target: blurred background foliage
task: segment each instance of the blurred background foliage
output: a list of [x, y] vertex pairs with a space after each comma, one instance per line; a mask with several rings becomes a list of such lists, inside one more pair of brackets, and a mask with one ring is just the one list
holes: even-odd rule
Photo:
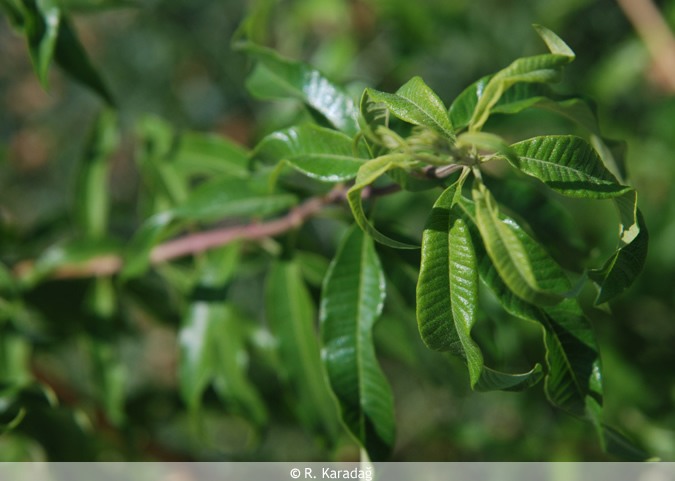
[[[651, 239], [647, 266], [636, 284], [607, 310], [587, 309], [600, 342], [605, 369], [606, 411], [608, 423], [621, 426], [653, 455], [675, 462], [675, 94], [659, 74], [645, 46], [617, 4], [609, 0], [349, 0], [292, 0], [245, 2], [238, 0], [141, 0], [113, 8], [117, 2], [61, 0], [73, 17], [80, 39], [118, 102], [122, 128], [121, 142], [112, 159], [109, 183], [112, 197], [111, 232], [128, 240], [145, 215], [138, 199], [142, 183], [135, 167], [135, 127], [146, 114], [157, 115], [176, 128], [217, 133], [251, 148], [265, 134], [288, 125], [305, 115], [295, 103], [254, 101], [243, 84], [252, 64], [229, 46], [244, 17], [255, 11], [248, 29], [254, 40], [314, 65], [358, 97], [366, 85], [390, 92], [418, 74], [448, 103], [475, 79], [500, 69], [518, 57], [542, 52], [542, 45], [530, 25], [543, 24], [559, 34], [578, 55], [557, 90], [588, 95], [597, 101], [603, 134], [627, 141], [629, 180], [638, 192]], [[4, 387], [21, 379], [36, 379], [41, 387], [0, 397], [1, 425], [13, 419], [12, 402], [31, 407], [16, 429], [0, 436], [0, 460], [283, 460], [358, 459], [358, 448], [348, 437], [329, 450], [301, 428], [282, 397], [264, 331], [259, 326], [263, 271], [254, 259], [244, 260], [230, 293], [253, 330], [249, 376], [267, 406], [269, 422], [260, 429], [236, 406], [221, 403], [215, 392], [208, 390], [197, 422], [182, 401], [177, 388], [177, 331], [180, 321], [180, 295], [161, 280], [168, 274], [156, 271], [125, 287], [118, 312], [105, 324], [84, 303], [92, 287], [105, 293], [115, 286], [81, 280], [45, 281], [26, 295], [24, 311], [10, 324], [0, 316], [0, 382]], [[525, 393], [473, 393], [462, 364], [424, 348], [405, 298], [415, 291], [406, 265], [393, 261], [409, 253], [386, 251], [387, 274], [402, 280], [388, 295], [388, 305], [374, 332], [378, 355], [393, 388], [398, 429], [394, 461], [570, 461], [605, 460], [592, 427], [553, 409], [546, 401], [540, 384]], [[21, 261], [38, 257], [46, 247], [73, 234], [73, 188], [79, 161], [101, 101], [53, 66], [49, 73], [50, 92], [44, 92], [32, 69], [25, 43], [4, 20], [0, 25], [0, 261], [10, 269]], [[491, 364], [519, 372], [543, 357], [540, 329], [511, 318], [487, 297], [475, 332]], [[560, 198], [570, 213], [569, 232], [579, 250], [559, 252], [558, 259], [572, 266], [605, 258], [616, 242], [614, 208]], [[577, 132], [575, 125], [541, 110], [512, 116], [493, 116], [488, 127], [514, 141], [539, 134]], [[436, 193], [418, 195], [414, 209], [407, 194], [382, 199], [377, 212], [419, 232]], [[310, 226], [325, 239], [311, 265], [320, 272], [334, 253], [338, 226], [319, 219]], [[675, 0], [657, 2], [672, 31], [675, 26]], [[506, 187], [501, 201], [527, 202]], [[594, 292], [582, 291], [582, 305], [591, 306]], [[310, 290], [318, 298], [319, 284]]]

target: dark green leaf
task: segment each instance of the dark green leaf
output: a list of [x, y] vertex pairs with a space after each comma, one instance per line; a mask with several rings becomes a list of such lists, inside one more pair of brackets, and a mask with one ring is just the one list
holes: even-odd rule
[[390, 170], [396, 168], [408, 170], [419, 165], [416, 161], [408, 160], [403, 156], [384, 156], [368, 161], [359, 168], [354, 186], [348, 192], [347, 197], [355, 219], [359, 226], [376, 241], [389, 246], [402, 249], [415, 249], [419, 247], [391, 239], [378, 231], [367, 219], [363, 209], [362, 198], [362, 193], [365, 187], [373, 183], [376, 179]]
[[546, 290], [541, 284], [542, 276], [547, 275], [535, 261], [512, 226], [501, 220], [496, 202], [487, 188], [477, 178], [472, 190], [476, 213], [476, 221], [488, 254], [499, 274], [511, 291], [525, 301], [539, 305], [554, 305], [562, 300], [562, 295]]
[[[476, 252], [480, 277], [500, 302], [507, 312], [517, 317], [539, 323], [543, 326], [545, 332], [546, 358], [549, 370], [545, 380], [545, 390], [550, 401], [556, 406], [579, 417], [585, 417], [585, 407], [586, 397], [590, 395], [601, 398], [602, 394], [600, 365], [597, 345], [590, 325], [575, 299], [566, 299], [556, 306], [538, 307], [525, 301], [513, 293], [502, 279], [492, 260], [487, 254], [475, 215], [476, 211], [475, 205], [467, 200], [461, 199], [460, 206], [464, 212], [472, 237]], [[544, 288], [556, 291], [565, 291], [570, 289], [570, 283], [562, 270], [534, 240], [510, 218], [500, 214], [499, 220], [515, 234], [527, 252]]]
[[424, 343], [432, 350], [449, 351], [463, 359], [468, 363], [472, 386], [475, 386], [481, 376], [483, 365], [483, 358], [480, 348], [471, 337], [471, 330], [476, 321], [478, 294], [478, 276], [476, 256], [468, 228], [459, 208], [455, 206], [461, 185], [459, 181], [446, 189], [436, 202], [425, 226], [422, 244], [422, 259], [417, 291], [417, 317], [420, 334]]
[[358, 112], [353, 100], [346, 92], [331, 82], [321, 73], [305, 63], [287, 59], [270, 49], [245, 42], [238, 47], [259, 62], [245, 84], [251, 94], [262, 99], [273, 99], [294, 98], [302, 101], [310, 108], [322, 115], [333, 126], [351, 136], [357, 133], [359, 129], [357, 120]]
[[594, 304], [599, 305], [609, 301], [622, 293], [631, 286], [644, 267], [647, 255], [649, 235], [641, 212], [637, 207], [637, 193], [633, 189], [627, 193], [614, 199], [620, 218], [619, 244], [617, 250], [601, 269], [589, 271], [589, 276], [598, 286], [600, 290]]
[[332, 130], [313, 125], [303, 125], [270, 134], [261, 141], [256, 148], [253, 154], [255, 158], [269, 159], [275, 162], [285, 161], [307, 176], [328, 182], [340, 182], [354, 178], [361, 166], [368, 157], [368, 150], [361, 143], [358, 149], [358, 156], [355, 156], [352, 139], [346, 135]]
[[329, 439], [334, 440], [339, 428], [339, 423], [334, 401], [330, 393], [320, 356], [315, 326], [315, 308], [309, 293], [302, 279], [299, 267], [293, 262], [278, 260], [271, 266], [267, 278], [265, 292], [265, 310], [270, 329], [276, 339], [280, 358], [288, 380], [297, 399], [297, 415], [311, 429], [325, 432]]
[[80, 226], [86, 238], [99, 238], [103, 236], [107, 227], [109, 197], [107, 184], [108, 162], [110, 157], [118, 145], [119, 137], [117, 126], [117, 115], [111, 110], [104, 110], [96, 119], [85, 150], [76, 189], [76, 211]]
[[322, 359], [333, 391], [339, 403], [342, 420], [352, 434], [366, 450], [371, 460], [378, 461], [387, 459], [394, 443], [395, 427], [392, 392], [387, 380], [377, 362], [372, 337], [372, 329], [381, 312], [385, 296], [385, 280], [372, 240], [355, 225], [347, 234], [342, 242], [326, 276], [322, 291], [320, 320], [321, 326]]
[[101, 77], [89, 59], [83, 47], [78, 39], [75, 31], [70, 21], [67, 17], [63, 16], [62, 18], [55, 50], [54, 53], [54, 58], [61, 68], [73, 78], [96, 93], [113, 108], [115, 105], [114, 98], [106, 86]]
[[580, 197], [600, 199], [620, 196], [633, 189], [618, 183], [617, 179], [607, 170], [599, 156], [593, 147], [583, 139], [573, 136], [547, 136], [538, 137], [517, 143], [512, 146], [518, 156], [515, 160], [510, 157], [509, 161], [515, 167], [529, 175], [539, 179], [552, 189], [562, 194], [574, 197]]
[[373, 103], [384, 103], [391, 113], [402, 120], [417, 125], [429, 127], [442, 136], [449, 140], [455, 140], [454, 131], [445, 106], [438, 96], [428, 87], [420, 77], [413, 77], [394, 94], [382, 92], [370, 88], [365, 90]]

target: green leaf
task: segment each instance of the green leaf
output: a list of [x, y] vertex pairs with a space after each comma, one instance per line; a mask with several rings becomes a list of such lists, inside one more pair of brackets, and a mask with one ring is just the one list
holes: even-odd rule
[[90, 61], [86, 52], [81, 44], [73, 27], [68, 17], [62, 16], [58, 37], [54, 53], [54, 58], [61, 68], [74, 79], [90, 89], [101, 97], [110, 107], [115, 107], [115, 100], [96, 69]]
[[10, 23], [13, 27], [20, 31], [24, 28], [24, 24], [26, 19], [26, 15], [25, 8], [19, 0], [0, 0], [0, 10], [7, 16]]
[[361, 143], [355, 157], [352, 139], [345, 134], [310, 124], [294, 127], [268, 135], [259, 143], [253, 153], [253, 158], [269, 159], [275, 162], [286, 161], [293, 167], [307, 176], [326, 182], [339, 182], [349, 180], [355, 177], [359, 169], [368, 157], [368, 151]]
[[[548, 398], [552, 404], [578, 417], [585, 417], [585, 402], [588, 395], [602, 398], [600, 362], [597, 345], [590, 324], [575, 299], [566, 299], [554, 306], [539, 307], [527, 302], [514, 294], [504, 281], [486, 250], [476, 217], [476, 204], [462, 198], [459, 205], [463, 211], [475, 246], [480, 278], [493, 293], [507, 312], [514, 316], [541, 324], [545, 330], [546, 357], [548, 372], [545, 381], [545, 390]], [[567, 291], [572, 286], [563, 271], [531, 237], [510, 218], [500, 214], [499, 220], [515, 234], [529, 255], [544, 288], [556, 291]]]
[[338, 400], [342, 421], [374, 462], [387, 459], [393, 446], [395, 435], [395, 424], [392, 392], [388, 382], [377, 361], [372, 338], [372, 331], [374, 324], [381, 313], [385, 297], [385, 278], [372, 241], [357, 225], [348, 231], [339, 248], [326, 276], [322, 291], [320, 312], [322, 357], [332, 390]]
[[550, 83], [559, 81], [561, 77], [562, 67], [574, 59], [574, 54], [565, 43], [549, 30], [542, 27], [534, 27], [547, 44], [552, 53], [518, 59], [489, 79], [481, 91], [469, 123], [469, 131], [479, 131], [487, 120], [493, 108], [506, 90], [516, 83]]
[[280, 358], [288, 380], [297, 400], [297, 414], [303, 423], [313, 430], [324, 432], [330, 440], [334, 440], [338, 432], [339, 424], [334, 400], [331, 395], [321, 361], [315, 326], [315, 308], [310, 295], [302, 279], [300, 269], [295, 262], [279, 260], [272, 264], [268, 273], [265, 290], [265, 309], [271, 332], [276, 339]]
[[610, 258], [601, 269], [589, 271], [589, 277], [599, 286], [599, 292], [594, 305], [606, 303], [621, 294], [630, 287], [641, 272], [646, 262], [649, 236], [642, 214], [637, 207], [637, 194], [633, 189], [625, 194], [614, 199], [620, 218], [619, 244], [616, 252]]
[[34, 2], [29, 2], [25, 3], [25, 31], [28, 42], [29, 50], [32, 62], [37, 75], [44, 88], [48, 90], [48, 71], [55, 52], [59, 30], [62, 19], [61, 11], [57, 3], [52, 0], [37, 0]]
[[173, 127], [162, 119], [157, 117], [148, 115], [140, 118], [136, 126], [137, 141], [135, 157], [144, 182], [150, 195], [150, 213], [154, 214], [164, 211], [185, 200], [188, 194], [188, 179], [178, 171], [177, 167], [173, 161], [173, 155], [175, 151], [176, 139]]
[[478, 294], [478, 281], [477, 260], [468, 228], [459, 208], [455, 206], [462, 184], [458, 181], [443, 192], [435, 204], [425, 226], [422, 244], [422, 257], [417, 292], [417, 317], [419, 330], [423, 341], [430, 349], [450, 352], [468, 362], [472, 388], [478, 382], [483, 366], [483, 358], [480, 348], [471, 337], [471, 330], [476, 321]]
[[523, 172], [540, 180], [555, 191], [567, 196], [598, 199], [616, 197], [627, 193], [631, 188], [620, 184], [611, 172], [607, 170], [599, 156], [593, 147], [583, 139], [575, 136], [548, 136], [538, 137], [517, 143], [512, 146], [517, 155], [516, 159], [508, 158], [511, 164]]
[[199, 409], [204, 390], [211, 383], [225, 403], [244, 414], [258, 426], [264, 425], [267, 418], [267, 412], [258, 392], [247, 377], [247, 361], [248, 357], [241, 317], [233, 306], [226, 302], [226, 294], [227, 286], [237, 267], [240, 250], [240, 244], [233, 244], [208, 253], [200, 266], [197, 284], [192, 291], [188, 308], [184, 316], [179, 335], [180, 360], [179, 369], [180, 392], [189, 409], [195, 414]]
[[514, 232], [514, 228], [501, 220], [496, 202], [487, 188], [477, 179], [474, 183], [472, 191], [476, 212], [476, 221], [484, 242], [488, 254], [500, 275], [511, 291], [524, 300], [537, 305], [553, 305], [559, 303], [562, 299], [562, 295], [545, 290], [540, 284], [540, 266], [536, 265], [518, 235]]
[[99, 238], [104, 235], [107, 227], [109, 196], [107, 183], [108, 163], [119, 142], [119, 135], [117, 127], [117, 116], [113, 110], [104, 110], [97, 117], [88, 140], [80, 169], [76, 190], [76, 210], [81, 229], [87, 238]]
[[402, 249], [415, 249], [419, 247], [413, 245], [397, 241], [382, 234], [367, 220], [363, 207], [362, 200], [362, 193], [364, 188], [372, 183], [379, 177], [391, 169], [398, 168], [408, 170], [419, 165], [416, 161], [408, 160], [405, 156], [399, 155], [388, 155], [371, 160], [362, 165], [359, 169], [354, 186], [348, 191], [347, 198], [353, 213], [355, 219], [359, 226], [376, 241], [389, 246]]
[[142, 274], [149, 267], [152, 248], [167, 237], [170, 227], [174, 232], [193, 222], [213, 222], [233, 217], [266, 216], [285, 210], [297, 203], [297, 198], [290, 194], [270, 194], [256, 183], [254, 179], [241, 179], [226, 177], [204, 183], [194, 190], [186, 200], [172, 209], [150, 217], [141, 227], [132, 240], [125, 257], [124, 267], [120, 277], [125, 280]]
[[430, 128], [446, 139], [453, 141], [455, 137], [453, 128], [445, 106], [438, 96], [424, 82], [420, 77], [413, 77], [394, 94], [387, 93], [368, 88], [366, 91], [372, 102], [379, 103], [384, 103], [391, 113], [400, 119], [415, 125], [425, 126]]
[[121, 361], [119, 354], [110, 342], [97, 340], [93, 338], [87, 339], [92, 355], [92, 364], [99, 394], [104, 411], [108, 420], [115, 425], [121, 425], [124, 421], [125, 417], [124, 406], [125, 400], [126, 370], [124, 365]]
[[351, 136], [355, 135], [359, 130], [357, 119], [358, 111], [352, 98], [342, 89], [334, 84], [318, 71], [306, 63], [292, 60], [283, 57], [273, 50], [253, 44], [249, 42], [240, 43], [239, 48], [258, 61], [253, 73], [247, 78], [246, 85], [250, 93], [257, 98], [266, 99], [277, 99], [294, 98], [300, 100], [311, 109], [323, 116], [332, 126]]
[[596, 428], [604, 452], [626, 461], [643, 462], [648, 460], [651, 456], [624, 435], [606, 424], [602, 420], [602, 405], [593, 398], [589, 396], [587, 399], [587, 411], [589, 416]]
[[229, 217], [265, 216], [280, 212], [296, 204], [297, 200], [295, 195], [283, 193], [277, 194], [271, 194], [257, 184], [254, 179], [247, 180], [228, 178], [219, 178], [205, 183], [196, 188], [185, 201], [178, 205], [171, 211], [174, 219], [181, 220], [208, 222], [218, 221]]
[[519, 392], [527, 389], [538, 383], [544, 376], [543, 368], [538, 362], [531, 371], [520, 374], [510, 374], [497, 371], [484, 366], [481, 372], [480, 378], [473, 388], [479, 392], [486, 392], [498, 390], [507, 391]]
[[235, 142], [223, 136], [188, 131], [180, 134], [176, 149], [172, 156], [176, 169], [189, 175], [200, 174], [216, 174], [239, 178], [245, 178], [249, 176], [248, 164], [249, 160], [249, 154], [247, 150]]

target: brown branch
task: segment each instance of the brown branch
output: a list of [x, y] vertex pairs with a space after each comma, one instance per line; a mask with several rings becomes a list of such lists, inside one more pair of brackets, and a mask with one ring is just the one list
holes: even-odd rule
[[636, 31], [644, 43], [660, 75], [663, 82], [670, 93], [675, 93], [675, 37], [658, 9], [652, 0], [617, 0], [618, 4], [634, 27]]

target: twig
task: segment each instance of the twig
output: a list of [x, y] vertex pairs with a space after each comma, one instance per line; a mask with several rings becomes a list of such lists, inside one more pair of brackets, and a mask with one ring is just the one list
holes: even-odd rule
[[647, 49], [667, 88], [670, 93], [675, 93], [675, 37], [652, 0], [617, 0], [618, 4], [645, 44]]

